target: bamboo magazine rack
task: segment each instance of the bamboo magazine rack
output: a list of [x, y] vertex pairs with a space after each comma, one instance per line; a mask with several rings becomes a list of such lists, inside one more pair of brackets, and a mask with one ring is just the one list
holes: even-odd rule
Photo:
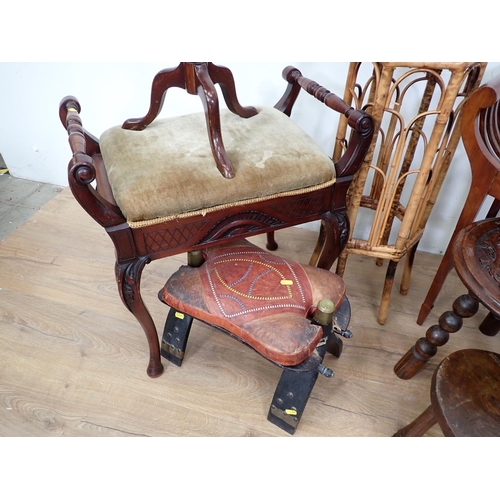
[[[348, 244], [338, 259], [336, 273], [343, 277], [348, 255], [352, 253], [376, 258], [378, 266], [385, 260], [389, 260], [378, 316], [380, 325], [386, 321], [394, 278], [398, 262], [407, 255], [400, 287], [401, 294], [405, 295], [408, 291], [414, 255], [460, 139], [459, 118], [463, 102], [479, 85], [487, 63], [471, 62], [446, 63], [442, 62], [382, 62], [366, 63], [352, 62], [349, 67], [344, 96], [345, 102], [356, 108], [362, 108], [374, 117], [375, 133], [363, 164], [350, 188], [348, 199], [348, 216], [351, 223]], [[333, 156], [335, 162], [343, 153], [347, 139], [347, 119], [342, 118], [339, 124]], [[363, 210], [368, 211], [369, 231], [355, 237], [355, 232]], [[366, 64], [372, 64], [364, 83], [359, 83], [361, 76], [360, 68], [366, 69]], [[320, 234], [319, 242], [325, 236]]]

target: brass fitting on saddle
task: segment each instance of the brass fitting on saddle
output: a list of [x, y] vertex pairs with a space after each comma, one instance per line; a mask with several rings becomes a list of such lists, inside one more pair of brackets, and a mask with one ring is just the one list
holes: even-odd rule
[[188, 252], [187, 262], [188, 260], [188, 266], [193, 267], [199, 267], [203, 264], [205, 259], [204, 258], [202, 250], [196, 250]]
[[335, 306], [332, 300], [324, 299], [319, 302], [313, 318], [315, 322], [321, 325], [330, 325], [333, 321], [333, 315], [335, 310]]

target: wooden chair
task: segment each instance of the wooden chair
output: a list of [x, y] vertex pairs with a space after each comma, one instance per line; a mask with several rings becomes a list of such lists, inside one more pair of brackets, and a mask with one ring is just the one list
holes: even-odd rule
[[422, 325], [430, 312], [447, 276], [453, 267], [452, 250], [453, 241], [461, 230], [473, 222], [487, 195], [493, 196], [494, 200], [486, 218], [495, 217], [499, 211], [500, 186], [500, 76], [480, 87], [468, 100], [463, 107], [461, 122], [461, 135], [470, 164], [472, 175], [470, 190], [450, 241], [424, 301], [421, 306], [417, 320], [418, 325]]
[[446, 437], [500, 437], [500, 355], [492, 352], [470, 349], [454, 352], [443, 360], [434, 373], [431, 385], [431, 405], [418, 417], [410, 424], [398, 430], [393, 436], [398, 437], [415, 437], [422, 436], [437, 423]]
[[[329, 269], [346, 243], [350, 227], [346, 214], [346, 193], [370, 143], [373, 132], [373, 122], [370, 116], [345, 104], [341, 99], [291, 67], [284, 68], [283, 75], [288, 84], [283, 96], [273, 108], [243, 107], [237, 99], [234, 80], [229, 69], [209, 63], [180, 63], [178, 67], [160, 71], [153, 79], [149, 112], [142, 118], [125, 120], [125, 124], [106, 130], [98, 140], [83, 128], [80, 116], [81, 106], [74, 96], [65, 97], [60, 103], [60, 118], [67, 130], [73, 155], [68, 166], [69, 185], [77, 201], [107, 232], [114, 244], [116, 252], [116, 279], [122, 301], [142, 326], [147, 338], [150, 356], [147, 372], [150, 377], [158, 377], [163, 371], [157, 330], [140, 293], [141, 275], [146, 264], [154, 260], [185, 252], [193, 252], [261, 233], [268, 233], [268, 248], [276, 249], [273, 231], [315, 220], [322, 220], [326, 236], [317, 267]], [[335, 163], [288, 117], [302, 88], [333, 110], [347, 117], [352, 135], [344, 155]], [[205, 112], [167, 119], [156, 119], [161, 110], [167, 89], [177, 87], [200, 97]], [[220, 109], [215, 84], [221, 88], [228, 110]]]
[[426, 332], [426, 336], [419, 339], [416, 343], [400, 360], [395, 366], [394, 370], [397, 376], [403, 379], [409, 379], [419, 372], [423, 367], [437, 352], [437, 348], [448, 342], [450, 334], [459, 331], [463, 324], [463, 319], [471, 317], [477, 313], [480, 303], [490, 311], [478, 329], [485, 335], [492, 336], [496, 335], [500, 330], [500, 217], [476, 222], [465, 228], [458, 234], [453, 243], [452, 250], [452, 258], [458, 275], [469, 292], [460, 296], [453, 302], [453, 310], [445, 312], [440, 316], [438, 324], [430, 327]]

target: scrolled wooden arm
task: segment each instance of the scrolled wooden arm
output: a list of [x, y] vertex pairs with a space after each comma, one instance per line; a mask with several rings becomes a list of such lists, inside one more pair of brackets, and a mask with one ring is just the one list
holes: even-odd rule
[[74, 154], [70, 162], [68, 173], [74, 180], [76, 182], [83, 185], [88, 185], [95, 181], [96, 175], [95, 168], [91, 157], [90, 157], [84, 153], [77, 152], [79, 153]]
[[109, 227], [126, 222], [119, 208], [102, 197], [91, 184], [99, 177], [104, 183], [105, 174], [99, 175], [92, 157], [100, 154], [98, 140], [90, 134], [83, 128], [80, 116], [81, 107], [77, 99], [72, 96], [67, 96], [60, 102], [59, 113], [62, 122], [68, 133], [68, 139], [73, 155], [68, 166], [68, 182], [74, 196], [91, 217], [104, 227]]
[[346, 116], [349, 126], [354, 130], [346, 151], [336, 164], [337, 177], [354, 175], [361, 165], [365, 153], [374, 133], [374, 125], [372, 117], [364, 111], [355, 109], [348, 105], [338, 96], [316, 82], [303, 76], [297, 68], [288, 65], [283, 71], [282, 76], [288, 82], [288, 86], [284, 94], [275, 107], [290, 116], [292, 109], [301, 89], [303, 89], [331, 109]]
[[73, 153], [81, 152], [85, 152], [91, 156], [99, 151], [99, 146], [98, 139], [83, 128], [79, 114], [81, 111], [81, 106], [77, 99], [73, 96], [67, 96], [61, 100], [59, 107], [59, 114], [61, 122], [68, 132], [70, 145]]

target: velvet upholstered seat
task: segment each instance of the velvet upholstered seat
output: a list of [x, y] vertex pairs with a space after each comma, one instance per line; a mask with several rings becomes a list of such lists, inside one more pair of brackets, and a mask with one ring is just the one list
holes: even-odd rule
[[[80, 104], [74, 96], [67, 96], [61, 102], [59, 110], [61, 121], [67, 130], [73, 155], [68, 165], [68, 181], [74, 196], [91, 217], [103, 227], [114, 243], [116, 254], [115, 274], [121, 299], [143, 328], [149, 345], [148, 375], [156, 377], [162, 374], [159, 337], [155, 324], [143, 300], [140, 284], [144, 266], [154, 260], [182, 253], [196, 252], [261, 233], [268, 233], [268, 249], [278, 249], [273, 234], [280, 229], [320, 219], [325, 229], [310, 264], [326, 269], [330, 268], [347, 241], [349, 226], [345, 211], [346, 195], [354, 175], [359, 169], [373, 134], [373, 121], [367, 113], [352, 108], [334, 94], [303, 76], [297, 68], [288, 67], [282, 72], [287, 85], [284, 94], [274, 107], [244, 107], [238, 102], [233, 75], [229, 69], [210, 63], [182, 63], [176, 67], [162, 70], [152, 80], [149, 111], [141, 118], [126, 119], [121, 126], [114, 124], [97, 139], [83, 128]], [[352, 134], [341, 157], [335, 164], [290, 117], [293, 106], [302, 89], [320, 101], [337, 114], [346, 115]], [[176, 86], [200, 98], [200, 113], [169, 118], [159, 117], [163, 104], [168, 101], [167, 91]], [[227, 109], [220, 107], [216, 85], [221, 89]]]
[[251, 200], [282, 196], [304, 188], [318, 189], [335, 183], [335, 169], [331, 160], [302, 129], [281, 112], [273, 108], [258, 109], [255, 116], [244, 118], [225, 110], [221, 110], [221, 130], [226, 151], [234, 168], [234, 179], [224, 178], [217, 169], [210, 145], [203, 112], [155, 121], [142, 131], [129, 130], [116, 126], [104, 132], [100, 137], [101, 150], [107, 174], [115, 200], [130, 224], [166, 219], [219, 209], [223, 206], [240, 203], [248, 204]]

